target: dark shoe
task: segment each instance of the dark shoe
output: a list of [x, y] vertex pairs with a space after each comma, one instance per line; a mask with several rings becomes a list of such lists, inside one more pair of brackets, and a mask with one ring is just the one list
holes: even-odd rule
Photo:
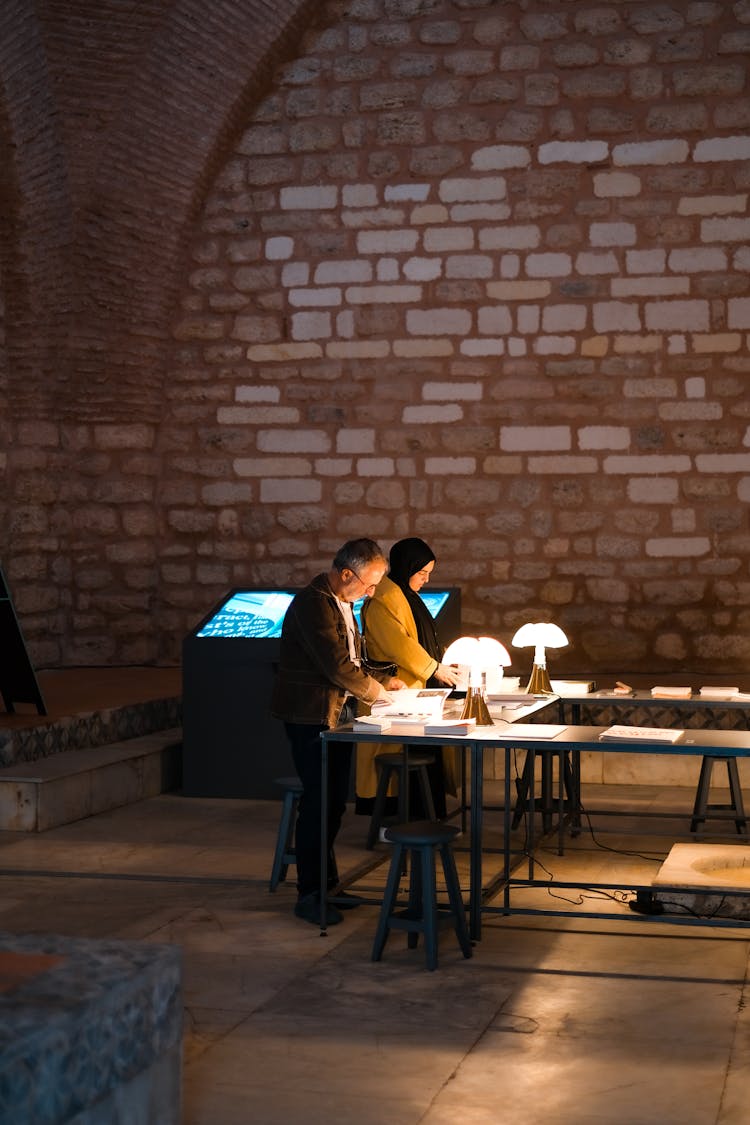
[[331, 904], [327, 904], [325, 924], [321, 922], [321, 908], [320, 897], [318, 892], [299, 897], [294, 909], [295, 916], [317, 926], [330, 926], [343, 922], [343, 915]]

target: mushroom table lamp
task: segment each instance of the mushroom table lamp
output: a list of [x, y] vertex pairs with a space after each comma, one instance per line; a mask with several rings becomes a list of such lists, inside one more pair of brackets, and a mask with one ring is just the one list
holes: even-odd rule
[[462, 665], [469, 668], [469, 679], [464, 707], [460, 718], [474, 718], [479, 726], [495, 725], [487, 707], [483, 690], [490, 677], [494, 683], [500, 679], [503, 667], [511, 664], [510, 654], [498, 640], [488, 637], [461, 637], [450, 644], [443, 655], [443, 663]]
[[532, 670], [526, 691], [531, 694], [552, 694], [552, 689], [546, 665], [546, 647], [559, 648], [568, 644], [568, 638], [559, 626], [549, 622], [525, 623], [518, 629], [512, 640], [512, 644], [517, 647], [527, 647], [534, 646], [535, 652]]

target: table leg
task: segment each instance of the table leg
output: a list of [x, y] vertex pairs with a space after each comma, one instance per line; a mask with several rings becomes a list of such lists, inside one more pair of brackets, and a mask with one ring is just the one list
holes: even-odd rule
[[470, 845], [470, 890], [469, 894], [470, 936], [473, 940], [481, 940], [482, 867], [483, 773], [483, 749], [481, 743], [472, 743], [471, 748], [471, 822]]

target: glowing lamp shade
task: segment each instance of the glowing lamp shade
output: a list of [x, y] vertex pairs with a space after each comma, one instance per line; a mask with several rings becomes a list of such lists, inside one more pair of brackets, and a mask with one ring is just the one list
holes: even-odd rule
[[528, 693], [536, 694], [553, 693], [546, 665], [546, 648], [559, 648], [568, 644], [568, 638], [559, 626], [549, 622], [525, 623], [518, 629], [512, 640], [514, 647], [534, 647], [535, 651], [532, 672], [526, 689]]
[[503, 668], [511, 664], [511, 658], [505, 647], [496, 639], [488, 637], [461, 637], [449, 645], [443, 656], [443, 663], [460, 665], [469, 669], [469, 678], [462, 718], [474, 717], [479, 725], [494, 725], [483, 696], [483, 688], [497, 690], [503, 674]]

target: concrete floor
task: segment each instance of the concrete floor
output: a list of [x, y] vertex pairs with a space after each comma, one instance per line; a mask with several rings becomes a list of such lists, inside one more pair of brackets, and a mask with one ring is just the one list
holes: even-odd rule
[[[293, 916], [294, 883], [267, 892], [279, 807], [273, 802], [185, 798], [172, 793], [37, 835], [0, 834], [0, 930], [178, 943], [185, 953], [184, 1125], [416, 1125], [537, 1125], [745, 1125], [750, 1119], [750, 1008], [746, 998], [750, 929], [679, 926], [638, 917], [622, 901], [602, 901], [590, 892], [522, 892], [536, 906], [612, 911], [616, 919], [488, 915], [473, 957], [465, 961], [450, 931], [441, 935], [439, 970], [426, 972], [421, 949], [408, 951], [404, 935], [391, 936], [380, 964], [369, 961], [378, 908], [363, 905], [325, 936]], [[638, 813], [631, 819], [593, 817], [594, 830], [567, 842], [564, 858], [550, 846], [542, 859], [557, 877], [648, 882], [675, 840], [687, 841], [692, 792], [621, 786], [618, 790], [584, 789], [584, 805], [625, 805]], [[367, 820], [349, 814], [338, 851], [342, 869], [361, 863]], [[378, 891], [386, 875], [387, 863], [361, 880], [359, 889]], [[727, 824], [714, 839], [737, 841]], [[657, 810], [678, 812], [672, 819], [647, 816]], [[465, 877], [466, 855], [459, 851], [459, 868]]]

